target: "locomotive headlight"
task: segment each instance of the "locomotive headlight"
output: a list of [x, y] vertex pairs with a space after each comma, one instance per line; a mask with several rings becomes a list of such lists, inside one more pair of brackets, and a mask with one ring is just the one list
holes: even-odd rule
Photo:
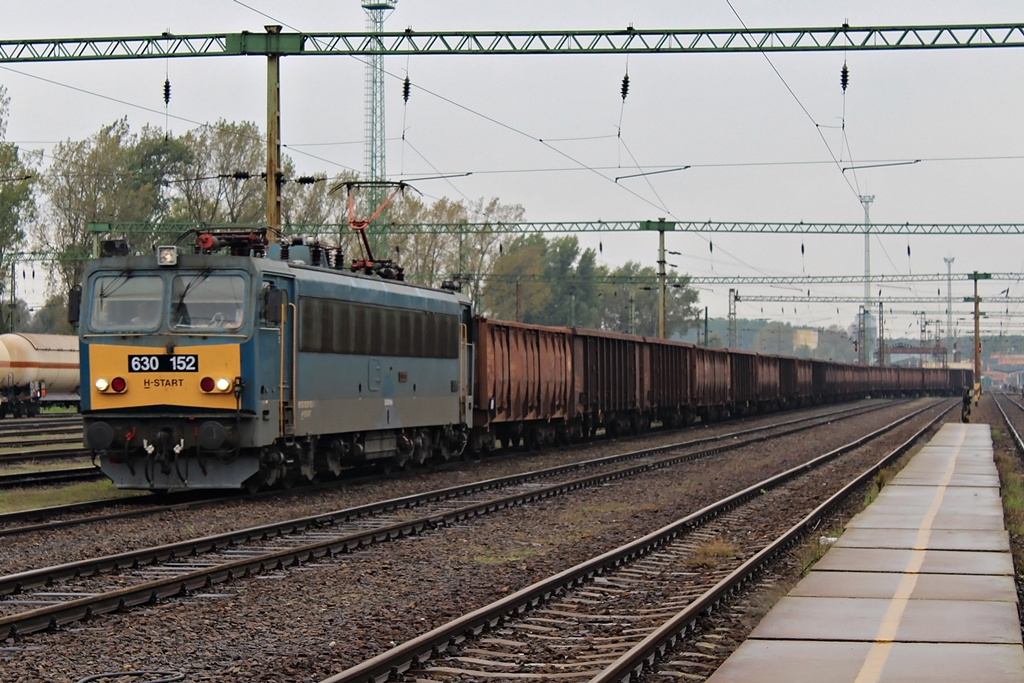
[[98, 391], [103, 392], [110, 391], [114, 393], [125, 393], [127, 386], [126, 380], [121, 377], [116, 377], [109, 381], [104, 378], [100, 378], [95, 381], [94, 385]]
[[232, 380], [228, 378], [219, 378], [215, 379], [211, 377], [205, 377], [200, 380], [200, 389], [206, 393], [211, 393], [215, 391], [220, 392], [227, 392], [232, 389], [233, 385]]
[[177, 264], [178, 257], [177, 246], [158, 246], [156, 252], [157, 264], [160, 266], [173, 266]]

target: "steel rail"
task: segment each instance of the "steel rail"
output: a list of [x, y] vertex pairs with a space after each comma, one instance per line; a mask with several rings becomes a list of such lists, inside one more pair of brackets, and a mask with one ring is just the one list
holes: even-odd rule
[[[420, 533], [426, 529], [451, 525], [486, 514], [630, 476], [820, 426], [799, 425], [772, 436], [755, 436], [746, 440], [725, 436], [708, 438], [727, 442], [696, 453], [667, 456], [650, 462], [520, 492], [456, 508], [439, 509], [421, 517], [357, 531], [295, 547], [251, 556], [105, 593], [96, 594], [0, 618], [0, 640], [55, 627], [100, 614], [182, 594], [257, 572], [297, 564]], [[59, 581], [121, 569], [138, 568], [225, 549], [244, 542], [257, 542], [318, 530], [394, 510], [414, 507], [429, 501], [448, 502], [459, 496], [527, 482], [582, 468], [580, 462], [535, 472], [479, 482], [274, 524], [250, 528], [157, 547], [64, 564], [0, 577], [0, 595], [11, 595]], [[596, 459], [593, 464], [646, 457], [682, 447], [676, 444]], [[835, 416], [817, 416], [830, 424]], [[924, 408], [902, 419], [909, 419], [928, 408]], [[771, 426], [748, 431], [767, 431]], [[810, 422], [813, 417], [792, 422]]]
[[701, 615], [715, 607], [729, 595], [737, 591], [777, 556], [800, 539], [821, 519], [850, 495], [872, 479], [877, 473], [894, 462], [913, 447], [922, 436], [956, 406], [952, 404], [923, 428], [825, 501], [787, 531], [744, 563], [694, 602], [648, 636], [599, 675], [591, 679], [590, 683], [628, 682], [639, 678], [645, 670], [649, 669], [673, 647], [678, 640], [690, 630]]
[[[1012, 424], [1008, 416], [1004, 410], [999, 400], [995, 399], [995, 393], [992, 393], [993, 401], [995, 405], [1001, 414], [1017, 450], [1018, 454], [1024, 455], [1024, 440]], [[1017, 406], [1022, 411], [1024, 411], [1024, 406], [1022, 406], [1016, 401], [1010, 398], [1010, 402]]]
[[0, 490], [28, 486], [38, 486], [85, 481], [93, 481], [106, 477], [97, 467], [79, 467], [56, 470], [48, 470], [0, 475]]
[[[937, 405], [933, 404], [816, 458], [729, 496], [690, 515], [632, 542], [536, 583], [513, 594], [432, 630], [360, 664], [325, 679], [320, 683], [381, 683], [427, 661], [431, 656], [499, 624], [569, 589], [583, 584], [597, 576], [639, 558], [671, 541], [678, 536], [762, 493], [765, 489], [777, 486], [844, 453], [859, 447]], [[725, 590], [739, 584], [743, 577], [735, 577], [719, 582], [715, 596], [706, 595], [699, 599], [704, 608], [718, 601]], [[627, 663], [625, 656], [616, 663], [620, 668], [634, 666], [632, 658]], [[929, 423], [928, 428], [953, 408], [952, 404]], [[868, 474], [858, 478], [865, 480], [874, 474], [874, 467]], [[645, 651], [642, 656], [634, 654], [641, 662], [648, 656]], [[686, 623], [691, 623], [698, 616], [698, 612]], [[749, 560], [743, 567], [753, 567]], [[757, 557], [765, 557], [763, 550]]]
[[[56, 516], [63, 518], [58, 522], [41, 522], [28, 526], [0, 529], [0, 536], [5, 536], [66, 527], [98, 521], [151, 514], [171, 509], [179, 509], [218, 502], [222, 497], [211, 497], [193, 492], [184, 491], [159, 496], [162, 503], [145, 509], [111, 513], [106, 515], [68, 519], [67, 515], [93, 511], [115, 505], [149, 505], [152, 501], [152, 496], [123, 497], [25, 510], [8, 513], [0, 513], [0, 525], [25, 521], [37, 521]], [[800, 417], [766, 426], [733, 431], [723, 435], [697, 438], [675, 444], [679, 447], [693, 447], [723, 438], [734, 438], [738, 436], [824, 418], [840, 419], [865, 411], [865, 406], [861, 405], [835, 411]], [[314, 485], [310, 489], [328, 489], [362, 480], [347, 478]], [[280, 491], [273, 490], [252, 494], [245, 494], [249, 500], [260, 498], [273, 498], [281, 495]], [[587, 461], [582, 461], [574, 465], [581, 468], [587, 465]], [[867, 406], [867, 410], [881, 409], [883, 406]], [[417, 471], [412, 471], [407, 476], [417, 476]], [[189, 496], [201, 495], [197, 501]], [[168, 502], [168, 496], [174, 498]]]

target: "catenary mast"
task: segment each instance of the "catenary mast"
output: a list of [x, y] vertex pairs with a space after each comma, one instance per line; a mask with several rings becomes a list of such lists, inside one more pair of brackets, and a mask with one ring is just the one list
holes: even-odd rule
[[[381, 51], [367, 56], [366, 63], [365, 129], [365, 181], [378, 182], [386, 180], [386, 136], [385, 115], [384, 50], [381, 44]], [[374, 1], [366, 0], [361, 5], [367, 15], [367, 31], [371, 33], [383, 33], [386, 15], [396, 7], [397, 0]], [[380, 225], [386, 224], [386, 212], [382, 212], [368, 228], [367, 233], [374, 254], [383, 255], [384, 250], [382, 242]], [[366, 215], [372, 215], [385, 199], [388, 190], [382, 183], [368, 186], [366, 194], [370, 207]]]

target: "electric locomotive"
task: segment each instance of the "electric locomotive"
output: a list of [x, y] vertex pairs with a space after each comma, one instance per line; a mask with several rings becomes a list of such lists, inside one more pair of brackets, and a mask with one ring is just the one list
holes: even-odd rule
[[162, 490], [193, 488], [259, 488], [339, 474], [348, 466], [375, 461], [396, 465], [459, 454], [465, 446], [472, 413], [471, 303], [454, 291], [434, 290], [343, 270], [341, 251], [306, 240], [269, 244], [266, 229], [199, 233], [194, 245], [157, 247], [155, 255], [130, 255], [124, 247], [91, 262], [70, 308], [79, 325], [84, 441], [117, 487]]

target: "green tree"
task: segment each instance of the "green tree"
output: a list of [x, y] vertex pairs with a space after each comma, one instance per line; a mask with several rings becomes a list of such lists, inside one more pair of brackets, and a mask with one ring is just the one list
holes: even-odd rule
[[[58, 257], [55, 266], [57, 280], [65, 291], [79, 282], [92, 247], [92, 235], [86, 230], [90, 222], [129, 222], [152, 225], [167, 219], [171, 201], [171, 179], [180, 176], [180, 169], [189, 159], [190, 151], [181, 141], [166, 137], [160, 130], [146, 126], [137, 135], [130, 130], [127, 120], [121, 119], [103, 128], [87, 140], [61, 142], [53, 150], [53, 162], [41, 181], [41, 186], [49, 201], [49, 214], [44, 225], [40, 225], [36, 235], [40, 242], [51, 245]], [[132, 234], [131, 248], [148, 252], [156, 238], [155, 234]]]
[[597, 313], [598, 288], [595, 283], [596, 254], [591, 248], [581, 252], [576, 236], [565, 236], [548, 241], [546, 252], [547, 265], [545, 275], [549, 295], [545, 307], [537, 313], [537, 319], [543, 324], [585, 327], [595, 327], [599, 321]]
[[561, 237], [550, 241], [540, 234], [518, 235], [499, 250], [501, 254], [494, 261], [484, 292], [487, 314], [499, 319], [514, 320], [535, 324], [559, 326], [597, 327], [600, 321], [599, 291], [597, 283], [603, 271], [596, 266], [596, 254], [590, 249], [581, 251], [576, 236]]
[[[7, 276], [17, 265], [15, 261], [19, 252], [25, 249], [25, 228], [36, 218], [36, 208], [34, 188], [37, 160], [22, 154], [17, 145], [6, 141], [6, 132], [9, 113], [10, 99], [4, 86], [0, 85], [0, 262], [3, 266], [0, 276], [0, 300], [7, 299], [9, 280]], [[5, 316], [0, 328], [6, 330], [13, 329], [10, 316]]]
[[484, 288], [484, 297], [487, 303], [486, 314], [498, 319], [526, 322], [540, 322], [537, 318], [537, 312], [546, 309], [551, 293], [544, 281], [547, 266], [545, 257], [547, 242], [542, 234], [517, 235], [505, 246], [499, 248], [499, 255], [495, 260], [488, 280]]
[[[424, 202], [417, 192], [407, 191], [394, 200], [389, 215], [389, 222], [411, 225], [422, 224], [422, 229], [413, 235], [389, 235], [385, 225], [381, 239], [387, 246], [387, 253], [398, 259], [410, 281], [436, 287], [444, 280], [459, 280], [463, 285], [463, 291], [480, 306], [484, 295], [483, 282], [495, 258], [501, 234], [488, 227], [491, 222], [513, 222], [522, 220], [524, 212], [520, 205], [502, 205], [495, 197], [489, 200], [480, 199], [468, 204], [443, 198], [431, 203]], [[471, 222], [484, 224], [482, 228], [469, 233], [463, 226]], [[434, 224], [450, 226], [451, 230], [439, 232], [429, 228]]]
[[194, 223], [213, 224], [263, 224], [266, 214], [265, 141], [257, 125], [251, 122], [232, 123], [222, 120], [189, 131], [179, 140], [190, 152], [189, 157], [176, 169], [175, 180], [176, 191], [170, 215], [171, 220]]
[[76, 332], [73, 326], [67, 322], [67, 298], [65, 294], [56, 293], [47, 298], [43, 306], [32, 311], [25, 311], [31, 314], [23, 319], [23, 324], [19, 331], [53, 334], [75, 334]]
[[490, 269], [496, 257], [502, 234], [494, 231], [490, 226], [496, 223], [520, 222], [524, 220], [525, 210], [521, 205], [502, 204], [498, 199], [493, 197], [488, 200], [478, 199], [466, 207], [466, 221], [483, 224], [481, 228], [471, 233], [463, 233], [458, 238], [458, 257], [456, 267], [450, 271], [452, 275], [464, 281], [468, 286], [466, 293], [476, 301], [478, 310], [482, 310], [485, 303], [483, 275]]
[[[630, 261], [610, 273], [610, 279], [616, 284], [609, 284], [602, 288], [602, 306], [601, 324], [604, 329], [653, 337], [657, 335], [660, 306], [660, 296], [657, 271], [653, 268]], [[696, 306], [698, 295], [697, 291], [688, 286], [689, 278], [671, 271], [666, 277], [667, 282], [673, 283], [666, 287], [666, 338], [682, 338], [697, 322], [699, 312]]]

